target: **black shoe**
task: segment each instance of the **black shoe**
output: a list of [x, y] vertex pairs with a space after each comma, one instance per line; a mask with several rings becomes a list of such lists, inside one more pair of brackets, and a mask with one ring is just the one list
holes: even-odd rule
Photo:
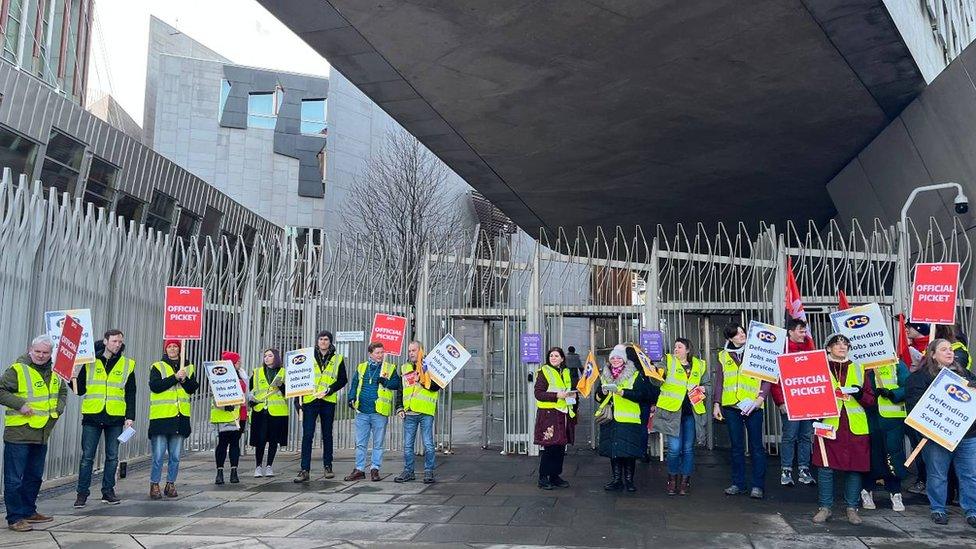
[[223, 485], [224, 483], [224, 477], [223, 470], [222, 468], [218, 468], [216, 473], [216, 477], [214, 483], [216, 485]]
[[550, 475], [550, 481], [553, 486], [559, 488], [566, 488], [570, 486], [570, 483], [563, 479], [558, 475]]
[[549, 479], [545, 478], [540, 478], [538, 482], [538, 487], [544, 490], [551, 490], [554, 488], [552, 484]]
[[101, 502], [107, 504], [113, 505], [117, 505], [121, 503], [121, 500], [115, 494], [114, 489], [110, 490], [107, 490], [102, 493]]
[[77, 493], [77, 497], [73, 505], [74, 508], [82, 508], [86, 506], [87, 499], [88, 495], [78, 494]]
[[623, 466], [624, 487], [627, 492], [636, 492], [636, 487], [634, 483], [635, 465], [636, 460], [630, 458]]
[[937, 524], [942, 525], [948, 525], [948, 516], [944, 513], [937, 512], [933, 512], [930, 516], [932, 521]]
[[238, 474], [238, 470], [237, 467], [232, 467], [230, 471], [230, 477], [229, 482], [231, 483], [235, 483], [235, 484], [240, 482]]
[[624, 488], [623, 479], [622, 464], [620, 459], [611, 459], [611, 481], [603, 486], [605, 491], [618, 491]]

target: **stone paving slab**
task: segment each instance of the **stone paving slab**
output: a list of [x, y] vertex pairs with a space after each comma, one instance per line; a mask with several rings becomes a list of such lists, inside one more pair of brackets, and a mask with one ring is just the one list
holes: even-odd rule
[[426, 525], [421, 523], [382, 523], [359, 521], [329, 520], [315, 520], [296, 532], [295, 535], [321, 539], [393, 540], [407, 541], [413, 539]]
[[390, 519], [393, 522], [428, 523], [446, 523], [460, 511], [463, 507], [450, 505], [411, 505], [406, 508]]
[[383, 522], [391, 518], [404, 509], [405, 505], [388, 504], [380, 503], [372, 504], [332, 503], [328, 502], [302, 515], [300, 518], [324, 520], [355, 520], [373, 522]]
[[544, 527], [535, 527], [488, 525], [444, 524], [433, 524], [424, 529], [412, 539], [419, 541], [462, 543], [460, 542], [479, 543], [500, 543], [537, 544], [541, 545], [546, 543], [551, 529]]
[[172, 533], [178, 534], [217, 535], [254, 537], [261, 536], [273, 537], [286, 536], [306, 525], [311, 521], [305, 520], [283, 519], [269, 519], [257, 520], [234, 518], [203, 518], [191, 524], [178, 529]]

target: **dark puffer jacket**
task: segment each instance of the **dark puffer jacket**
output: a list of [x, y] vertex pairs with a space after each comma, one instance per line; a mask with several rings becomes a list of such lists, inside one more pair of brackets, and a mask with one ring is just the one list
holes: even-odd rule
[[[600, 424], [598, 452], [600, 456], [615, 458], [638, 458], [643, 457], [645, 453], [643, 433], [646, 429], [646, 425], [638, 423], [619, 423], [615, 421]], [[635, 369], [638, 374], [633, 388], [623, 392], [624, 397], [639, 404], [644, 404], [652, 402], [652, 385], [649, 380], [640, 369], [636, 369], [629, 361], [620, 377], [625, 380]], [[607, 396], [602, 391], [602, 384], [604, 379], [610, 379], [609, 367], [605, 367], [596, 388], [597, 407]]]

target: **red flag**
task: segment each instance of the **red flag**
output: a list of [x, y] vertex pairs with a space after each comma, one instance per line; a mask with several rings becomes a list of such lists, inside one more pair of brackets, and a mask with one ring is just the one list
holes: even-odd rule
[[846, 294], [842, 289], [838, 289], [838, 300], [839, 304], [838, 306], [838, 310], [845, 310], [851, 307], [850, 306]]
[[790, 317], [795, 319], [806, 320], [802, 300], [800, 293], [799, 288], [792, 270], [792, 264], [791, 257], [787, 256], [785, 306], [787, 312]]
[[910, 352], [910, 344], [907, 336], [907, 332], [905, 318], [904, 314], [899, 314], [898, 340], [897, 345], [897, 353], [900, 359], [904, 362], [906, 366], [911, 367], [913, 362], [911, 353]]

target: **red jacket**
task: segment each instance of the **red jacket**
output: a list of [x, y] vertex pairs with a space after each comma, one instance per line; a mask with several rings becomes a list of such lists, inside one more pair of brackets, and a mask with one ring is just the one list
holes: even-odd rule
[[[790, 339], [787, 340], [787, 353], [801, 352], [814, 350], [815, 346], [813, 340], [808, 335], [804, 342], [797, 343]], [[784, 404], [784, 399], [781, 386], [777, 383], [771, 385], [771, 392], [774, 402], [777, 406]]]

